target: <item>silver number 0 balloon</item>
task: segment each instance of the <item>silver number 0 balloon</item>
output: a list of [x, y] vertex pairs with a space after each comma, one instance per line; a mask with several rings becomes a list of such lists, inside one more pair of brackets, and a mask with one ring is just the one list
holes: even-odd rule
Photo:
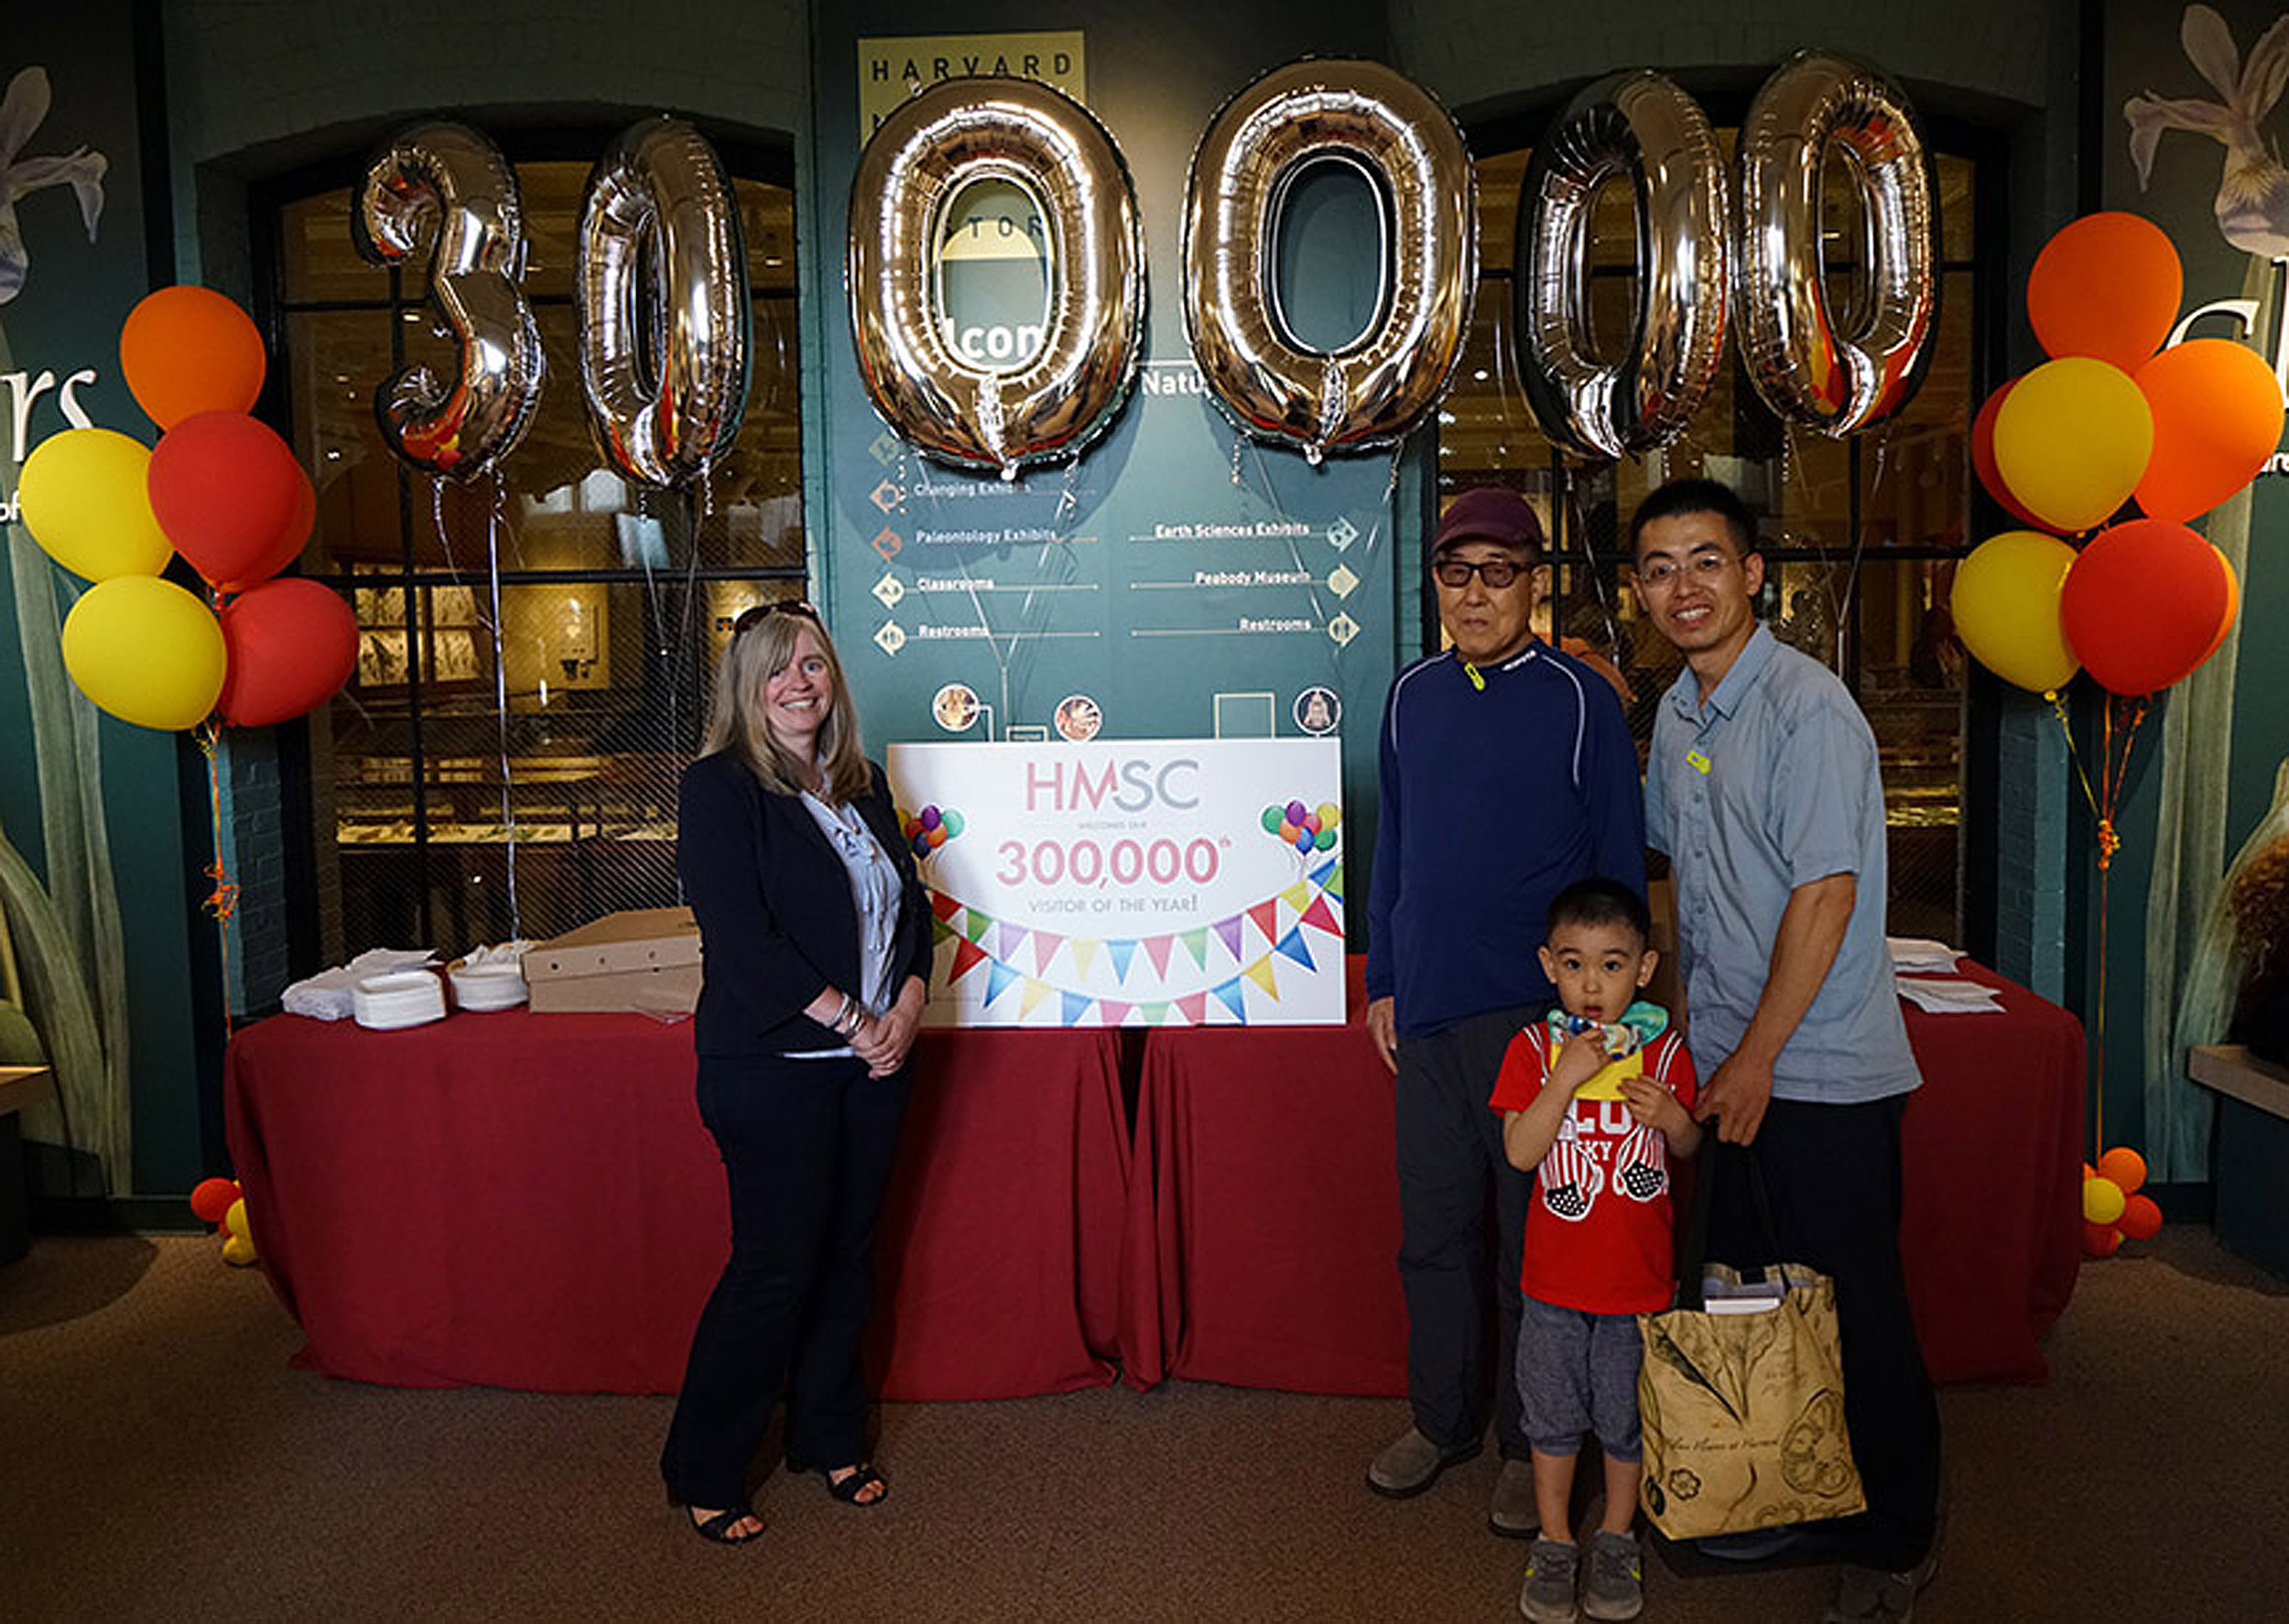
[[[1143, 240], [1130, 178], [1112, 137], [1083, 107], [1050, 87], [1014, 77], [950, 80], [916, 94], [884, 119], [862, 154], [852, 189], [846, 276], [857, 366], [877, 411], [900, 435], [938, 460], [1014, 477], [1020, 466], [1074, 455], [1112, 421], [1134, 382], [1141, 354], [1144, 298]], [[938, 291], [940, 254], [950, 210], [965, 190], [989, 179], [1014, 185], [1036, 204], [1046, 231], [1050, 289], [1042, 347], [1015, 371], [997, 371], [974, 365], [951, 342]]]
[[[1578, 453], [1614, 458], [1667, 446], [1684, 432], [1702, 404], [1722, 362], [1727, 302], [1729, 213], [1723, 155], [1701, 108], [1662, 74], [1641, 70], [1603, 79], [1579, 92], [1533, 152], [1519, 210], [1514, 298], [1526, 395], [1550, 438]], [[1588, 254], [1596, 195], [1602, 182], [1625, 177], [1633, 188], [1637, 249], [1636, 304], [1627, 352], [1617, 363], [1600, 360], [1591, 341]]]
[[[1928, 361], [1936, 312], [1937, 225], [1933, 164], [1904, 95], [1883, 74], [1830, 53], [1801, 51], [1785, 62], [1762, 87], [1741, 130], [1739, 146], [1738, 326], [1741, 353], [1756, 390], [1780, 417], [1839, 438], [1896, 412], [1913, 393]], [[1830, 309], [1823, 283], [1821, 173], [1831, 148], [1841, 152], [1860, 196], [1866, 225], [1864, 288], [1843, 316]]]
[[[1195, 150], [1188, 181], [1182, 249], [1187, 332], [1207, 384], [1243, 429], [1301, 446], [1308, 459], [1388, 444], [1403, 437], [1439, 398], [1460, 355], [1476, 285], [1476, 183], [1466, 144], [1450, 115], [1423, 89], [1387, 67], [1363, 60], [1307, 60], [1264, 74], [1223, 105]], [[1307, 347], [1295, 337], [1277, 299], [1275, 274], [1282, 211], [1289, 189], [1305, 166], [1329, 159], [1350, 162], [1372, 179], [1381, 205], [1383, 244], [1383, 306], [1365, 334], [1333, 353]]]
[[580, 323], [580, 372], [591, 428], [610, 464], [624, 473], [660, 487], [683, 483], [728, 451], [741, 427], [747, 392], [752, 321], [743, 239], [736, 198], [711, 144], [688, 123], [662, 116], [635, 125], [615, 139], [589, 178], [577, 238], [576, 270]]
[[360, 254], [374, 263], [395, 267], [409, 262], [429, 239], [428, 298], [458, 351], [458, 374], [440, 381], [425, 365], [407, 366], [376, 391], [374, 408], [386, 444], [414, 468], [468, 482], [510, 453], [528, 428], [543, 386], [545, 362], [537, 325], [520, 287], [526, 249], [518, 186], [514, 172], [489, 137], [458, 123], [435, 123], [412, 127], [396, 135], [369, 163], [361, 189], [355, 237]]

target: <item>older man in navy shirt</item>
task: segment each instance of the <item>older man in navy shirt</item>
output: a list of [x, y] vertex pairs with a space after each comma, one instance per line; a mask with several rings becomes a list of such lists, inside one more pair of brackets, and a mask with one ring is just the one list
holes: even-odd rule
[[[1638, 592], [1648, 615], [1687, 662], [1659, 707], [1646, 770], [1648, 840], [1672, 861], [1689, 1046], [1704, 1081], [1695, 1115], [1717, 1121], [1719, 1142], [1747, 1147], [1762, 1172], [1781, 1252], [1828, 1273], [1836, 1283], [1850, 1436], [1870, 1504], [1837, 1528], [1847, 1564], [1829, 1619], [1906, 1619], [1932, 1565], [1938, 1472], [1938, 1414], [1910, 1316], [1899, 1250], [1901, 1110], [1920, 1077], [1905, 1035], [1885, 940], [1886, 824], [1874, 735], [1842, 684], [1820, 664], [1779, 644], [1756, 620], [1752, 601], [1765, 579], [1751, 517], [1734, 493], [1710, 481], [1665, 484], [1642, 503], [1631, 526]], [[1720, 1220], [1712, 1229], [1711, 1254], [1742, 1263], [1763, 1263], [1763, 1242]]]
[[1380, 818], [1369, 893], [1368, 1027], [1395, 1073], [1396, 1158], [1404, 1228], [1398, 1263], [1410, 1320], [1408, 1380], [1413, 1424], [1369, 1468], [1370, 1487], [1394, 1499], [1427, 1489], [1446, 1466], [1480, 1452], [1486, 1421], [1487, 1205], [1495, 1206], [1496, 1429], [1502, 1462], [1488, 1519], [1498, 1533], [1531, 1539], [1538, 1526], [1514, 1370], [1520, 1299], [1520, 1250], [1530, 1178], [1510, 1167], [1488, 1099], [1510, 1037], [1547, 1012], [1556, 993], [1535, 958], [1551, 898], [1571, 882], [1597, 873], [1644, 893], [1644, 835], [1635, 751], [1613, 688], [1588, 666], [1536, 640], [1531, 619], [1549, 583], [1537, 516], [1514, 492], [1480, 487], [1450, 503], [1436, 533], [1432, 575], [1448, 648], [1401, 671], [1389, 692], [1380, 739]]

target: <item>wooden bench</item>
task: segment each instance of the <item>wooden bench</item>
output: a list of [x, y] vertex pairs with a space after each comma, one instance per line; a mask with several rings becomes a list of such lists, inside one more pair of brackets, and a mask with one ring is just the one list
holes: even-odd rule
[[54, 1097], [52, 1071], [47, 1066], [0, 1066], [0, 1266], [18, 1260], [29, 1248], [28, 1204], [23, 1178], [21, 1140], [16, 1114]]
[[2215, 1228], [2221, 1243], [2274, 1273], [2289, 1278], [2289, 1068], [2252, 1056], [2241, 1045], [2196, 1045], [2188, 1054], [2187, 1073], [2192, 1081], [2218, 1094], [2211, 1161]]

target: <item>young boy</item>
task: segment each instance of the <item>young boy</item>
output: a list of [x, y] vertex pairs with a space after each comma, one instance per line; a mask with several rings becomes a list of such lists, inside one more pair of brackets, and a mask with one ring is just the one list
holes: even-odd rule
[[1667, 1153], [1690, 1156], [1701, 1133], [1689, 1113], [1697, 1085], [1688, 1051], [1660, 1009], [1634, 999], [1655, 969], [1646, 904], [1625, 885], [1595, 877], [1569, 885], [1552, 901], [1540, 958], [1562, 1007], [1511, 1041], [1489, 1104], [1502, 1114], [1505, 1151], [1512, 1164], [1537, 1175], [1524, 1229], [1521, 1284], [1525, 1297], [1515, 1370], [1529, 1438], [1539, 1526], [1519, 1608], [1535, 1624], [1562, 1624], [1576, 1618], [1578, 1553], [1571, 1535], [1570, 1496], [1581, 1434], [1593, 1431], [1604, 1454], [1605, 1514], [1591, 1542], [1579, 1607], [1593, 1619], [1631, 1619], [1643, 1607], [1639, 1554], [1632, 1532], [1642, 1460], [1636, 1389], [1642, 1349], [1635, 1315], [1668, 1308], [1674, 1292]]

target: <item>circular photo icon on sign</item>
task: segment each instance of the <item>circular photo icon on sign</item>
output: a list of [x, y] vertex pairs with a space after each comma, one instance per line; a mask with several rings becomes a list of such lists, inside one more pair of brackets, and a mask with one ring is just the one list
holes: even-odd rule
[[1059, 735], [1069, 742], [1084, 742], [1093, 739], [1101, 730], [1102, 719], [1097, 701], [1086, 695], [1072, 695], [1061, 701], [1054, 713], [1054, 724]]
[[976, 720], [982, 707], [978, 696], [966, 684], [948, 683], [938, 690], [932, 701], [932, 717], [942, 729], [950, 732], [966, 731]]
[[1293, 713], [1296, 723], [1302, 731], [1311, 736], [1322, 736], [1335, 731], [1340, 723], [1341, 700], [1336, 691], [1325, 687], [1312, 687], [1302, 690], [1295, 700]]

